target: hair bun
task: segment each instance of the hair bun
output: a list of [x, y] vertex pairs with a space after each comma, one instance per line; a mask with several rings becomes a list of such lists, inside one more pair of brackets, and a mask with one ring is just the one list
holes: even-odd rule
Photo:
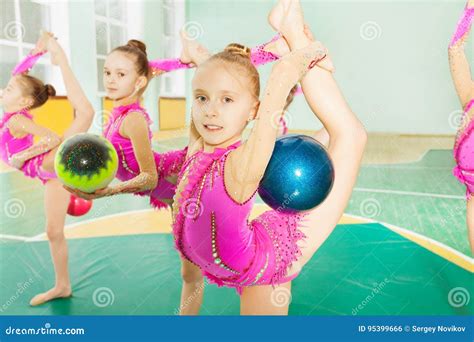
[[146, 44], [138, 40], [132, 39], [128, 41], [126, 45], [140, 50], [140, 51], [146, 55], [147, 55], [146, 48]]
[[243, 45], [236, 43], [232, 43], [228, 45], [227, 45], [224, 51], [230, 53], [234, 55], [239, 55], [248, 58], [250, 58], [251, 54], [251, 49]]
[[49, 97], [50, 96], [54, 96], [56, 95], [56, 91], [54, 87], [53, 86], [49, 84], [45, 84], [45, 86], [44, 86], [46, 91]]

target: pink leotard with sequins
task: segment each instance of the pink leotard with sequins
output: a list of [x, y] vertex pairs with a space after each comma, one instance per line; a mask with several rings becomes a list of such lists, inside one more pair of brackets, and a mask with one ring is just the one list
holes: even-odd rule
[[198, 266], [209, 281], [221, 286], [234, 287], [240, 295], [243, 286], [271, 284], [279, 284], [293, 279], [297, 274], [287, 276], [287, 269], [301, 253], [296, 242], [306, 236], [297, 228], [301, 224], [304, 214], [286, 214], [273, 210], [267, 211], [254, 220], [249, 221], [249, 216], [255, 200], [255, 194], [244, 203], [237, 203], [229, 195], [224, 184], [224, 169], [227, 155], [241, 143], [237, 142], [227, 148], [216, 148], [212, 154], [199, 151], [188, 158], [182, 168], [178, 182], [188, 181], [175, 200], [173, 207], [173, 229], [175, 240], [175, 246], [183, 257]]
[[[109, 122], [104, 132], [104, 136], [112, 143], [117, 152], [119, 160], [119, 165], [116, 177], [122, 181], [127, 181], [137, 176], [140, 172], [139, 165], [134, 154], [133, 147], [131, 140], [122, 136], [119, 131], [124, 118], [130, 113], [135, 112], [142, 113], [148, 124], [152, 124], [148, 114], [137, 102], [129, 105], [115, 107], [112, 112]], [[169, 205], [162, 201], [164, 199], [172, 199], [175, 192], [175, 185], [164, 178], [173, 175], [177, 175], [184, 161], [187, 149], [160, 153], [154, 152], [154, 156], [158, 175], [158, 185], [151, 191], [135, 193], [137, 195], [146, 196], [150, 196], [150, 203], [153, 207], [158, 208], [166, 207]], [[148, 130], [149, 138], [152, 139], [152, 133], [150, 127]]]
[[[22, 110], [17, 112], [5, 113], [4, 116], [0, 122], [0, 156], [3, 161], [9, 165], [10, 165], [10, 159], [13, 155], [22, 151], [32, 146], [34, 143], [33, 134], [28, 134], [21, 138], [14, 137], [7, 126], [8, 121], [15, 115], [22, 115], [32, 120], [32, 115], [25, 110]], [[44, 156], [50, 152], [46, 152], [27, 160], [22, 167], [21, 170], [25, 175], [32, 178], [36, 178], [42, 181], [43, 184], [51, 179], [55, 179], [56, 177], [55, 173], [45, 171], [42, 167]]]
[[[453, 169], [453, 173], [458, 179], [458, 180], [466, 185], [466, 197], [469, 198], [474, 195], [474, 119], [471, 118], [465, 129], [459, 132], [456, 138], [455, 145], [453, 151], [455, 160], [457, 164]], [[467, 118], [467, 114], [474, 106], [474, 99], [472, 99], [466, 106], [464, 110], [465, 114], [465, 118]]]

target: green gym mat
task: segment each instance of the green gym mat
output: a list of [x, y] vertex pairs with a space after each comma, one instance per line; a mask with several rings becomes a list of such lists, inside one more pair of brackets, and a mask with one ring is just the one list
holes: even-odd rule
[[[289, 315], [473, 315], [473, 306], [468, 294], [473, 293], [473, 274], [395, 233], [377, 222], [371, 224], [339, 225], [293, 282]], [[70, 268], [74, 294], [72, 298], [57, 300], [38, 307], [31, 307], [27, 304], [32, 296], [47, 289], [53, 284], [54, 276], [47, 242], [11, 242], [0, 245], [0, 256], [2, 263], [0, 278], [0, 314], [5, 315], [171, 315], [176, 314], [179, 304], [181, 284], [179, 259], [170, 234], [148, 234], [113, 237], [74, 239], [69, 241]], [[204, 300], [201, 311], [201, 315], [239, 315], [239, 299], [235, 290], [206, 284], [204, 290]]]

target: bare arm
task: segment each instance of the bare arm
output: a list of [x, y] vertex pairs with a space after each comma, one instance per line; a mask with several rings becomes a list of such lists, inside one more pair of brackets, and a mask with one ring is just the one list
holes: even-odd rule
[[116, 185], [97, 190], [93, 193], [86, 193], [79, 190], [66, 187], [67, 190], [85, 199], [94, 199], [124, 193], [132, 193], [150, 190], [156, 187], [158, 181], [158, 177], [151, 142], [148, 135], [148, 125], [145, 119], [141, 113], [135, 112], [127, 115], [122, 124], [121, 129], [121, 134], [131, 140], [135, 157], [138, 163], [140, 172], [137, 176], [129, 180]]
[[42, 126], [38, 125], [31, 120], [21, 115], [15, 115], [7, 124], [8, 128], [13, 131], [25, 134], [32, 134], [40, 137], [39, 141], [30, 147], [12, 156], [10, 164], [16, 168], [20, 168], [23, 166], [24, 162], [36, 156], [52, 150], [61, 143], [60, 137], [52, 131]]
[[307, 71], [311, 63], [321, 58], [322, 51], [317, 43], [313, 43], [282, 58], [278, 63], [273, 66], [256, 118], [256, 122], [248, 139], [245, 143], [229, 154], [225, 177], [226, 184], [234, 200], [242, 202], [249, 198], [256, 190], [272, 155], [278, 132], [278, 125], [272, 124], [275, 120], [275, 116], [281, 116], [290, 90]]
[[140, 172], [137, 176], [127, 181], [121, 183], [111, 188], [110, 194], [131, 193], [149, 190], [153, 189], [157, 185], [158, 178], [154, 156], [148, 133], [148, 125], [142, 114], [136, 112], [134, 113], [130, 113], [124, 120], [122, 124], [123, 135], [131, 140], [135, 157], [138, 163]]
[[[469, 23], [465, 28], [466, 32], [459, 32], [460, 27], [458, 27], [452, 42], [449, 47], [448, 52], [451, 74], [454, 84], [457, 93], [463, 108], [474, 96], [473, 92], [474, 86], [471, 75], [470, 68], [464, 49], [466, 41], [470, 32], [470, 21], [474, 12], [472, 1], [470, 3], [463, 14], [463, 18], [461, 18], [460, 25], [464, 20], [464, 24]], [[457, 40], [454, 40], [459, 33], [463, 34], [461, 38]]]

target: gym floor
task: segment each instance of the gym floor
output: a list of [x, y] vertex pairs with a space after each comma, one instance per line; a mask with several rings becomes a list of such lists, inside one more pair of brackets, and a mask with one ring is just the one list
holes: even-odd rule
[[[452, 137], [422, 137], [369, 134], [369, 141], [358, 180], [345, 214], [332, 234], [294, 281], [290, 309], [291, 315], [470, 315], [474, 306], [469, 301], [469, 293], [473, 293], [472, 273], [474, 269], [467, 239], [464, 190], [452, 175]], [[54, 273], [44, 232], [43, 189], [39, 181], [26, 178], [20, 173], [1, 164], [0, 170], [1, 204], [4, 212], [0, 220], [0, 257], [2, 261], [0, 276], [0, 314], [67, 315], [95, 314], [100, 315], [120, 314], [135, 315], [177, 314], [181, 287], [179, 256], [173, 247], [171, 232], [171, 214], [168, 210], [153, 211], [145, 198], [126, 195], [96, 200], [89, 214], [78, 218], [68, 217], [65, 231], [68, 238], [73, 295], [71, 299], [57, 300], [39, 307], [31, 307], [27, 304], [32, 296], [51, 287], [54, 282]], [[233, 315], [239, 313], [239, 298], [235, 291], [206, 284], [202, 315]], [[186, 144], [185, 130], [161, 132], [155, 136], [154, 146], [157, 151], [181, 148]], [[268, 208], [259, 199], [251, 215], [255, 216]], [[459, 299], [468, 299], [460, 306]]]

